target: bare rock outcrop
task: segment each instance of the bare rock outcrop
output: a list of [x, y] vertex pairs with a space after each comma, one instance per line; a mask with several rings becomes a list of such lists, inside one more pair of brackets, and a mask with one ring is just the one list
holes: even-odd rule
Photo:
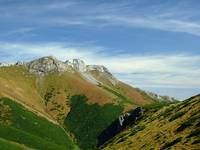
[[72, 71], [72, 68], [70, 66], [63, 62], [58, 60], [55, 58], [51, 56], [46, 56], [48, 57], [43, 57], [32, 61], [26, 64], [26, 65], [31, 73], [40, 74], [44, 74], [52, 72], [59, 72]]

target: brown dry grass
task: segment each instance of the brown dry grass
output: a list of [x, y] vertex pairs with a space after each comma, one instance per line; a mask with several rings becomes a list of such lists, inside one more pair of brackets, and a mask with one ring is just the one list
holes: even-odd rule
[[100, 73], [96, 71], [91, 71], [90, 73], [98, 80], [104, 84], [111, 87], [117, 91], [118, 91], [124, 95], [126, 95], [128, 98], [133, 100], [133, 102], [139, 105], [143, 105], [152, 103], [152, 102], [151, 98], [144, 97], [143, 95], [134, 88], [120, 81], [118, 81], [116, 85], [113, 85], [108, 78], [104, 73]]
[[[93, 84], [92, 84], [81, 78], [80, 74], [76, 73], [72, 73], [66, 72], [62, 74], [56, 73], [51, 74], [41, 77], [37, 77], [34, 75], [29, 74], [26, 68], [22, 67], [10, 66], [12, 67], [4, 67], [0, 68], [0, 97], [9, 97], [18, 101], [22, 103], [36, 111], [41, 113], [47, 117], [51, 118], [50, 116], [59, 120], [68, 114], [70, 108], [67, 102], [67, 100], [69, 104], [69, 99], [66, 97], [78, 94], [80, 95], [84, 95], [88, 97], [88, 103], [97, 103], [101, 105], [108, 103], [113, 103], [117, 97]], [[56, 92], [54, 97], [50, 101], [47, 106], [45, 106], [44, 97], [45, 93], [47, 92], [49, 87], [54, 87]], [[63, 108], [60, 112], [56, 111], [50, 111], [54, 106], [53, 102], [63, 106]]]
[[144, 105], [149, 104], [153, 102], [149, 97], [149, 99], [145, 97], [135, 89], [132, 87], [122, 82], [119, 82], [116, 86], [118, 90], [119, 90], [123, 93], [129, 98], [133, 100], [137, 105]]
[[[52, 117], [62, 123], [62, 118], [66, 117], [70, 110], [69, 103], [69, 97], [73, 95], [85, 95], [88, 99], [87, 103], [92, 104], [96, 103], [102, 105], [109, 103], [115, 104], [115, 105], [119, 104], [119, 97], [110, 92], [87, 81], [77, 72], [73, 73], [68, 72], [62, 73], [53, 73], [43, 76], [36, 76], [28, 72], [28, 70], [24, 67], [10, 66], [12, 67], [0, 67], [0, 97], [9, 97], [18, 101], [26, 105], [33, 110], [42, 114], [51, 119]], [[134, 101], [134, 104], [125, 104], [125, 110], [127, 111], [133, 108], [137, 105], [142, 105], [147, 104], [152, 102], [148, 99], [145, 99], [142, 95], [133, 88], [121, 82], [119, 82], [116, 86], [112, 86], [108, 79], [102, 75], [97, 76], [97, 78], [109, 86], [111, 86], [114, 90], [118, 91]], [[44, 97], [47, 92], [50, 88], [54, 88], [55, 92], [53, 97], [51, 97], [47, 105], [45, 105]], [[56, 110], [54, 107], [57, 105], [62, 105], [64, 108]]]
[[92, 103], [90, 104], [96, 103], [100, 104], [100, 105], [113, 102], [111, 100], [117, 97], [108, 92], [102, 89], [97, 86], [92, 84], [81, 78], [79, 74], [77, 73], [71, 73], [65, 72], [65, 73], [58, 75], [60, 74], [50, 74], [46, 76], [40, 81], [42, 94], [44, 94], [45, 90], [47, 90], [48, 87], [54, 87], [56, 90], [61, 91], [65, 91], [65, 93], [71, 96], [76, 94], [81, 95], [81, 94], [87, 96], [88, 98], [88, 103]]
[[35, 87], [34, 83], [35, 77], [31, 75], [29, 75], [27, 71], [23, 68], [19, 67], [20, 68], [11, 67], [7, 67], [5, 68], [0, 68], [0, 89], [1, 97], [10, 97], [14, 99], [19, 100], [23, 103], [32, 108], [46, 115], [47, 115], [45, 111], [44, 110], [44, 106], [43, 101], [41, 97], [38, 93]]

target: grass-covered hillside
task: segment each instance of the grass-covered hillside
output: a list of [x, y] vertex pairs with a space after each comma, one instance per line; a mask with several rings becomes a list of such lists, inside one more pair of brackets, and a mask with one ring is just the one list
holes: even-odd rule
[[[64, 127], [66, 131], [69, 131], [70, 135], [78, 144], [82, 148], [87, 150], [96, 148], [97, 140], [98, 135], [114, 120], [121, 114], [126, 111], [136, 108], [138, 106], [143, 106], [147, 104], [155, 103], [157, 101], [146, 95], [140, 92], [134, 88], [125, 84], [113, 77], [111, 73], [102, 72], [97, 70], [97, 74], [91, 73], [98, 82], [95, 84], [89, 81], [83, 74], [87, 74], [89, 72], [83, 72], [69, 66], [72, 69], [63, 71], [58, 71], [66, 64], [57, 60], [52, 57], [46, 57], [22, 65], [13, 65], [0, 67], [0, 98], [4, 97], [8, 97], [15, 100], [33, 112], [39, 114], [49, 120], [59, 123], [60, 126]], [[29, 147], [27, 144], [33, 143], [36, 147], [45, 144], [51, 147], [60, 145], [62, 147], [64, 141], [58, 139], [63, 137], [59, 134], [57, 137], [50, 132], [50, 128], [47, 123], [40, 127], [41, 132], [32, 129], [39, 126], [25, 123], [30, 116], [24, 117], [24, 114], [30, 114], [20, 109], [19, 104], [15, 105], [13, 101], [6, 100], [4, 103], [9, 103], [9, 112], [13, 112], [10, 118], [1, 125], [1, 130], [15, 132], [12, 136], [7, 133], [9, 132], [1, 132], [5, 141], [0, 141], [5, 143], [10, 141], [23, 143]], [[56, 143], [52, 142], [48, 143], [51, 138], [58, 138], [53, 140], [61, 143]], [[22, 136], [29, 136], [29, 138], [19, 138]], [[47, 129], [49, 136], [45, 135]], [[38, 141], [43, 141], [41, 145]]]
[[0, 101], [0, 149], [9, 150], [27, 149], [31, 149], [52, 150], [63, 150], [78, 149], [78, 147], [74, 144], [70, 138], [63, 129], [59, 126], [51, 122], [44, 118], [39, 116], [32, 112], [26, 109], [26, 108], [12, 100], [7, 98], [1, 98]]
[[155, 102], [151, 98], [142, 94], [135, 89], [122, 83], [123, 82], [118, 82], [115, 86], [103, 81], [106, 80], [106, 76], [102, 76], [102, 78], [97, 78], [101, 83], [102, 86], [98, 86], [87, 81], [78, 71], [70, 72], [53, 72], [40, 76], [30, 73], [29, 69], [25, 66], [18, 66], [14, 65], [7, 67], [0, 67], [0, 97], [8, 97], [13, 98], [20, 101], [26, 105], [43, 114], [48, 117], [51, 117], [63, 124], [64, 119], [70, 111], [69, 102], [69, 98], [74, 95], [84, 95], [88, 98], [87, 103], [92, 104], [98, 103], [99, 105], [110, 104], [108, 103], [117, 104], [123, 104], [124, 110], [129, 110], [135, 107]]
[[121, 133], [111, 140], [109, 141], [101, 148], [105, 150], [116, 150], [120, 149], [125, 150], [129, 149], [134, 150], [148, 150], [152, 149], [159, 150], [171, 149], [178, 150], [198, 150], [200, 147], [200, 96], [196, 96], [184, 101], [174, 104], [169, 105], [164, 107], [157, 112], [160, 106], [158, 105], [154, 107], [147, 107], [148, 109], [144, 118], [131, 127], [130, 127], [125, 131]]
[[40, 95], [37, 90], [37, 80], [35, 75], [29, 73], [27, 69], [26, 68], [22, 66], [18, 67], [14, 66], [9, 66], [11, 67], [0, 67], [0, 97], [10, 97], [16, 99], [37, 111], [40, 112], [45, 115], [48, 116], [44, 109], [44, 105], [42, 97]]

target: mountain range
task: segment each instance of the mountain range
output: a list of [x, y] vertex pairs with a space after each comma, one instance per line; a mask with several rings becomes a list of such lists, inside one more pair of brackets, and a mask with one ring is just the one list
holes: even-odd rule
[[[168, 121], [173, 118], [173, 114], [179, 113], [179, 107], [183, 108], [184, 115], [181, 110], [179, 117], [184, 117], [185, 121], [192, 112], [186, 113], [191, 108], [197, 114], [196, 110], [199, 108], [199, 101], [198, 97], [194, 100], [179, 103], [176, 99], [166, 96], [162, 96], [133, 87], [117, 79], [105, 66], [97, 65], [86, 65], [83, 60], [78, 59], [68, 60], [64, 62], [57, 59], [51, 56], [47, 56], [28, 62], [19, 62], [12, 64], [0, 63], [0, 131], [0, 144], [5, 150], [7, 146], [14, 149], [45, 149], [73, 149], [97, 149], [98, 140], [98, 136], [119, 116], [138, 107], [143, 107], [146, 111], [143, 119], [137, 121], [136, 125], [130, 126], [128, 130], [121, 133], [113, 140], [109, 140], [106, 144], [101, 146], [101, 148], [110, 149], [116, 149], [118, 145], [126, 150], [128, 139], [132, 139], [132, 130], [137, 131], [140, 137], [145, 136], [139, 128], [144, 125], [148, 128], [147, 132], [145, 127], [145, 133], [150, 133], [151, 142], [155, 137], [150, 132], [152, 127], [156, 125], [156, 127], [161, 126], [160, 121], [166, 126], [169, 124], [170, 128], [165, 127], [164, 129], [171, 132], [171, 125]], [[165, 121], [162, 122], [159, 115], [167, 108], [173, 107], [166, 119], [161, 117]], [[164, 146], [164, 143], [157, 143], [158, 147]], [[124, 141], [117, 143], [116, 140], [121, 140], [122, 136]], [[191, 136], [194, 138], [193, 142], [195, 142], [196, 136]], [[155, 121], [150, 121], [153, 117]], [[180, 138], [186, 140], [186, 137]], [[183, 116], [188, 113], [187, 117]], [[165, 134], [164, 130], [161, 134]], [[189, 145], [193, 144], [189, 141]], [[148, 147], [148, 143], [144, 146]], [[166, 137], [171, 136], [167, 134]], [[126, 135], [125, 137], [120, 135]], [[198, 144], [198, 138], [196, 143]], [[198, 129], [198, 121], [197, 126]]]

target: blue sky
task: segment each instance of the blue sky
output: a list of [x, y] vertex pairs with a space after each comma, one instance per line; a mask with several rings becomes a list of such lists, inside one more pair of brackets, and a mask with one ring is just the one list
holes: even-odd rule
[[0, 62], [13, 62], [19, 60], [27, 61], [39, 57], [47, 55], [52, 55], [63, 60], [75, 58], [80, 58], [89, 64], [103, 64], [121, 80], [137, 87], [182, 99], [187, 98], [200, 92], [200, 83], [199, 79], [200, 75], [200, 4], [200, 0], [107, 0], [44, 0], [40, 1], [30, 0], [0, 0]]

